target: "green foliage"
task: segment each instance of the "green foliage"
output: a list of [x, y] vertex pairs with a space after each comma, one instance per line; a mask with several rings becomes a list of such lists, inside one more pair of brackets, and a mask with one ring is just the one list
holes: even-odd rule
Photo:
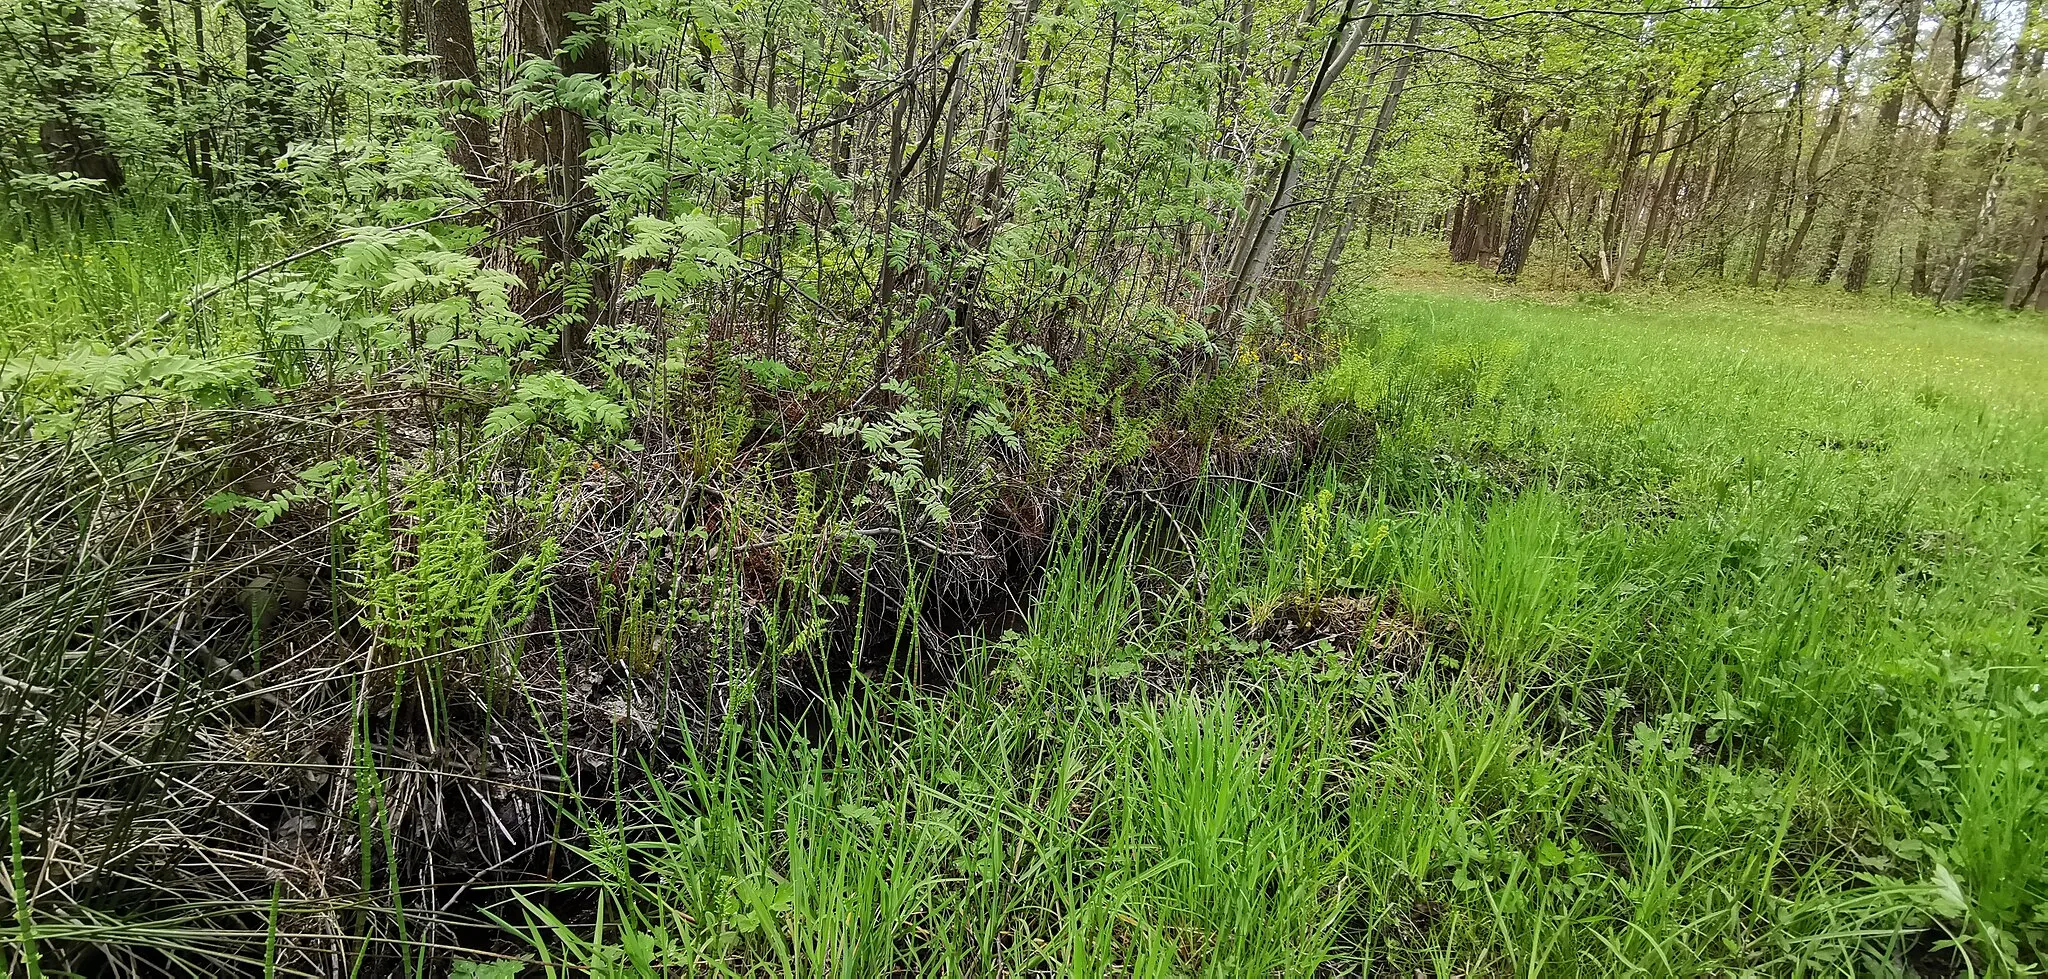
[[533, 329], [509, 305], [510, 292], [519, 285], [517, 278], [457, 249], [428, 230], [395, 231], [377, 226], [349, 230], [324, 267], [310, 274], [283, 276], [268, 285], [276, 307], [276, 336], [299, 342], [310, 356], [327, 361], [329, 369], [376, 369], [391, 363], [442, 367], [481, 382], [504, 381], [511, 364], [538, 362], [554, 337]]
[[[414, 476], [388, 493], [359, 469], [340, 503], [351, 516], [348, 528], [354, 542], [348, 585], [361, 623], [375, 638], [384, 661], [401, 665], [400, 686], [409, 665], [437, 689], [450, 661], [490, 680], [503, 671], [507, 660], [501, 645], [518, 636], [540, 600], [559, 549], [553, 539], [543, 539], [522, 553], [506, 555], [491, 541], [490, 526], [499, 513], [497, 504], [477, 483], [427, 475]], [[545, 513], [546, 499], [528, 502]]]
[[[974, 649], [961, 686], [940, 694], [872, 688], [831, 705], [823, 743], [752, 751], [730, 738], [642, 795], [626, 830], [590, 825], [607, 926], [577, 929], [530, 901], [507, 920], [536, 952], [634, 976], [706, 968], [791, 973], [971, 970], [1220, 975], [1425, 969], [1438, 962], [1524, 974], [1847, 974], [1909, 955], [2021, 975], [2039, 955], [2048, 859], [2026, 813], [2041, 803], [2034, 622], [2042, 605], [2033, 489], [1986, 473], [2040, 468], [2039, 415], [2017, 380], [1984, 388], [1970, 406], [1919, 407], [1906, 386], [1867, 380], [1933, 362], [1900, 353], [1926, 337], [1858, 326], [1887, 357], [1790, 320], [1749, 319], [1750, 350], [1730, 349], [1720, 314], [1614, 315], [1436, 299], [1382, 299], [1331, 372], [1382, 371], [1386, 392], [1369, 415], [1383, 450], [1362, 472], [1339, 472], [1281, 501], [1224, 484], [1193, 529], [1172, 516], [1122, 534], [1081, 531], [1050, 560], [1027, 629]], [[1947, 322], [1946, 355], [1994, 357], [2015, 344], [2039, 359], [2038, 336]], [[1934, 525], [1971, 543], [1928, 552], [1912, 535]], [[1888, 510], [1870, 502], [1908, 491], [1912, 505]]]
[[870, 479], [887, 493], [856, 497], [853, 502], [856, 509], [873, 500], [893, 510], [912, 504], [930, 521], [943, 525], [951, 520], [951, 510], [946, 501], [950, 482], [927, 469], [927, 454], [937, 453], [937, 444], [945, 432], [940, 414], [917, 405], [915, 389], [900, 386], [896, 392], [905, 396], [907, 402], [875, 420], [863, 422], [846, 416], [824, 425], [819, 432], [827, 437], [855, 439], [864, 451]]
[[[0, 382], [12, 536], [0, 534], [0, 743], [7, 744], [14, 962], [26, 969], [513, 976], [534, 970], [491, 954], [526, 949], [548, 975], [2030, 974], [2048, 946], [2040, 639], [2048, 615], [2038, 329], [1869, 302], [1851, 323], [1799, 294], [1615, 293], [1629, 280], [1810, 275], [1823, 246], [1906, 282], [1912, 244], [1981, 300], [2026, 283], [2042, 206], [2026, 22], [1969, 7], [1929, 11], [1961, 81], [1944, 91], [1932, 60], [1887, 77], [1886, 15], [1844, 4], [1547, 11], [1483, 0], [1448, 11], [1189, 0], [999, 5], [526, 2], [471, 8], [284, 0], [144, 5], [0, 0], [0, 259]], [[1383, 244], [1442, 228], [1480, 301], [1326, 291], [1404, 254]], [[1504, 300], [1493, 261], [1518, 218], [1559, 305]], [[435, 20], [475, 17], [474, 75]], [[486, 913], [519, 945], [462, 951]], [[568, 32], [554, 53], [518, 39], [544, 20]], [[1869, 103], [1914, 94], [1898, 135]]]
[[128, 407], [172, 401], [211, 407], [267, 404], [273, 399], [261, 382], [261, 363], [247, 356], [211, 358], [161, 349], [142, 347], [110, 352], [78, 347], [52, 358], [32, 358], [0, 368], [0, 388], [17, 397], [21, 411], [52, 416], [50, 422], [87, 404]]
[[1369, 412], [1379, 407], [1388, 396], [1391, 379], [1389, 365], [1376, 362], [1372, 350], [1352, 350], [1346, 352], [1338, 363], [1318, 378], [1320, 399], [1332, 403], [1348, 403], [1363, 411]]
[[492, 410], [484, 425], [484, 433], [496, 437], [506, 436], [537, 426], [553, 428], [561, 435], [586, 443], [603, 437], [620, 435], [629, 423], [626, 408], [560, 372], [550, 371], [521, 378], [507, 403]]

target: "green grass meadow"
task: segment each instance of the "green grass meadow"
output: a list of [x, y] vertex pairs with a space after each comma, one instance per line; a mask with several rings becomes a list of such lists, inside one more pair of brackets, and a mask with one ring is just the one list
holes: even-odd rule
[[1353, 293], [1332, 313], [1346, 352], [1317, 383], [1369, 410], [1371, 429], [1325, 433], [1375, 444], [1368, 464], [1326, 472], [1296, 493], [1224, 483], [1189, 514], [1095, 535], [1053, 561], [1028, 628], [974, 648], [950, 688], [912, 693], [859, 685], [809, 737], [727, 738], [652, 776], [632, 806], [587, 817], [601, 922], [561, 925], [530, 895], [495, 909], [554, 975], [1595, 975], [2020, 975], [2036, 969], [2048, 940], [2043, 628], [2048, 619], [2048, 334], [2037, 321], [1704, 295], [1547, 302], [1464, 292]]

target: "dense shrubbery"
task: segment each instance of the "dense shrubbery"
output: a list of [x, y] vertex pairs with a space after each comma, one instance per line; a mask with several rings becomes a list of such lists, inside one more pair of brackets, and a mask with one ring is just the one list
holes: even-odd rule
[[[1277, 332], [1246, 332], [1234, 354], [1174, 345], [1084, 344], [1059, 356], [997, 335], [977, 350], [936, 343], [910, 375], [876, 381], [868, 356], [825, 333], [802, 357], [766, 357], [757, 342], [661, 315], [591, 330], [573, 362], [557, 360], [560, 334], [507, 308], [516, 279], [474, 258], [470, 228], [350, 229], [328, 248], [192, 307], [204, 328], [179, 345], [103, 347], [79, 338], [139, 318], [112, 304], [176, 292], [153, 284], [85, 314], [71, 343], [21, 346], [4, 379], [23, 458], [68, 452], [67, 465], [25, 469], [22, 478], [90, 521], [50, 559], [63, 589], [91, 588], [107, 562], [137, 562], [175, 584], [98, 610], [90, 634], [119, 633], [91, 683], [38, 643], [64, 644], [63, 635], [24, 631], [10, 673], [32, 689], [90, 689], [60, 712], [12, 716], [65, 731], [115, 722], [148, 748], [120, 747], [104, 779], [61, 787], [75, 755], [59, 741], [16, 758], [56, 792], [25, 798], [19, 826], [115, 862], [114, 879], [40, 885], [35, 934], [50, 968], [92, 969], [104, 954], [142, 969], [174, 941], [198, 956], [253, 955], [248, 937], [274, 928], [280, 964], [318, 972], [370, 948], [384, 968], [423, 964], [409, 944], [476, 918], [441, 904], [579, 861], [553, 807], [567, 791], [606, 807], [623, 773], [679, 750], [765, 736], [859, 678], [934, 677], [953, 671], [968, 641], [1028, 605], [1047, 548], [1084, 528], [1071, 508], [1110, 493], [1112, 513], [1184, 499], [1206, 470], [1258, 473], [1305, 462], [1302, 437], [1333, 411], [1306, 380], [1316, 360]], [[175, 759], [192, 794], [139, 807], [125, 795], [150, 792], [152, 765]], [[147, 240], [93, 246], [106, 263], [163, 270]], [[119, 878], [139, 876], [203, 901], [143, 899]], [[108, 468], [177, 475], [126, 487], [89, 474]], [[92, 930], [107, 915], [135, 921], [138, 932]], [[120, 820], [162, 823], [141, 845]], [[129, 867], [118, 853], [172, 863]], [[173, 858], [181, 834], [202, 849]]]

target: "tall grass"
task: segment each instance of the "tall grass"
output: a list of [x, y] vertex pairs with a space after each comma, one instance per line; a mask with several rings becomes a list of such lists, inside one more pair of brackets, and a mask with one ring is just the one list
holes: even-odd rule
[[[1883, 359], [1897, 316], [1825, 329], [1766, 310], [1635, 313], [1437, 298], [1380, 298], [1356, 314], [1340, 392], [1372, 407], [1381, 449], [1371, 464], [1286, 493], [1213, 493], [1203, 514], [1052, 561], [1027, 635], [977, 649], [962, 684], [940, 695], [873, 685], [831, 707], [830, 736], [748, 749], [729, 741], [666, 770], [590, 838], [603, 919], [563, 922], [528, 894], [497, 910], [554, 974], [921, 974], [1229, 975], [1373, 972], [1710, 975], [2023, 974], [2040, 962], [2048, 868], [2039, 823], [2044, 526], [2039, 494], [2048, 425], [2027, 388], [1990, 385], [1929, 398], [1914, 371], [1929, 348], [1944, 361], [2048, 353], [2037, 327], [1926, 317]], [[1185, 686], [1175, 665], [1222, 639], [1231, 656], [1222, 684]], [[1420, 628], [1425, 653], [1397, 656], [1378, 630]]]
[[[240, 307], [248, 301], [236, 293], [224, 297], [227, 308], [192, 317], [191, 300], [196, 291], [254, 265], [279, 242], [243, 223], [171, 202], [147, 206], [90, 208], [49, 221], [0, 221], [0, 357], [13, 364], [31, 356], [56, 356], [82, 344], [120, 349], [129, 344], [152, 342], [240, 352], [253, 336], [216, 336], [215, 321], [233, 322], [263, 311]], [[173, 314], [168, 325], [158, 325], [166, 314]]]
[[[1014, 582], [988, 580], [946, 598], [946, 571], [917, 563], [904, 526], [832, 536], [836, 512], [803, 482], [787, 515], [775, 491], [726, 493], [690, 467], [621, 489], [609, 457], [559, 439], [525, 456], [475, 437], [476, 419], [409, 389], [281, 412], [73, 404], [71, 428], [9, 427], [1, 452], [0, 772], [8, 782], [9, 968], [46, 974], [435, 974], [460, 955], [459, 975], [610, 975], [2027, 974], [2048, 948], [2041, 630], [2048, 626], [2047, 334], [2030, 321], [1805, 306], [1568, 304], [1356, 293], [1326, 319], [1340, 350], [1328, 372], [1276, 399], [1374, 452], [1264, 486], [1239, 476], [1197, 480], [1185, 506], [1114, 493], [1070, 512], [1013, 619], [957, 622]], [[240, 240], [132, 218], [88, 264], [47, 233], [13, 252], [9, 355], [47, 356], [129, 337], [230, 355], [254, 342], [206, 331], [263, 321], [260, 309], [153, 324]], [[230, 520], [200, 505], [224, 485], [251, 489], [231, 506], [290, 504], [262, 522]], [[319, 452], [352, 461], [297, 496]], [[287, 599], [317, 610], [280, 623], [266, 610]], [[322, 576], [291, 597], [286, 565]]]

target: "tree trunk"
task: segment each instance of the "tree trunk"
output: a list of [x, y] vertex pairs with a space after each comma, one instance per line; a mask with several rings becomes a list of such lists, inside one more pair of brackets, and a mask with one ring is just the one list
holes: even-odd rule
[[[1753, 287], [1759, 285], [1762, 270], [1770, 251], [1778, 219], [1779, 198], [1785, 193], [1784, 176], [1786, 156], [1792, 152], [1797, 115], [1788, 115], [1782, 126], [1777, 148], [1772, 157], [1770, 181], [1761, 208], [1761, 217], [1758, 222], [1757, 239], [1744, 284]], [[1795, 109], [1803, 94], [1804, 80], [1803, 75], [1795, 85], [1793, 99]]]
[[1618, 285], [1620, 274], [1620, 256], [1617, 251], [1623, 233], [1628, 196], [1632, 186], [1644, 127], [1643, 113], [1655, 95], [1654, 88], [1645, 86], [1631, 120], [1627, 136], [1621, 145], [1621, 164], [1618, 182], [1612, 194], [1599, 236], [1596, 272], [1604, 291], [1613, 291]]
[[1479, 192], [1465, 191], [1454, 213], [1452, 233], [1450, 237], [1450, 257], [1455, 262], [1481, 262], [1494, 258], [1500, 252], [1502, 239], [1501, 212], [1505, 205], [1505, 190], [1490, 180]]
[[[1450, 257], [1455, 262], [1488, 262], [1497, 259], [1503, 237], [1502, 212], [1507, 206], [1506, 189], [1495, 175], [1482, 171], [1478, 178], [1479, 187], [1475, 190], [1469, 168], [1461, 179], [1460, 197], [1453, 213], [1451, 231], [1448, 242]], [[1498, 141], [1507, 131], [1508, 96], [1504, 92], [1491, 99], [1482, 115], [1488, 120], [1484, 138], [1489, 145]]]
[[967, 195], [971, 202], [970, 213], [962, 224], [964, 261], [968, 271], [954, 306], [955, 323], [973, 353], [982, 351], [989, 333], [980, 323], [979, 309], [985, 273], [985, 257], [999, 228], [1009, 215], [1006, 182], [1012, 128], [1017, 107], [1012, 104], [1022, 83], [1031, 27], [1041, 0], [1012, 0], [1001, 56], [995, 75], [997, 87], [990, 95], [991, 132], [983, 152], [988, 161], [971, 181]]
[[281, 72], [277, 61], [289, 32], [285, 17], [269, 0], [239, 0], [236, 8], [244, 23], [245, 35], [244, 53], [245, 81], [250, 94], [247, 130], [243, 144], [258, 173], [266, 176], [275, 172], [275, 162], [283, 156], [296, 134], [296, 120], [289, 101], [293, 82], [288, 73]]
[[1922, 0], [1902, 0], [1900, 22], [1895, 31], [1890, 62], [1870, 150], [1875, 156], [1863, 197], [1861, 213], [1854, 218], [1850, 257], [1844, 273], [1844, 289], [1858, 294], [1867, 286], [1877, 234], [1889, 199], [1888, 186], [1895, 170], [1896, 137], [1907, 89], [1912, 85], [1913, 65], [1920, 23]]
[[[578, 232], [593, 203], [585, 181], [584, 156], [591, 144], [586, 118], [549, 100], [537, 106], [507, 105], [501, 119], [502, 164], [499, 185], [498, 235], [506, 264], [524, 283], [513, 300], [530, 320], [553, 324], [558, 331], [555, 352], [562, 360], [575, 355], [582, 347], [593, 313], [586, 302], [571, 295], [600, 295], [602, 290], [565, 290], [584, 254]], [[534, 60], [552, 61], [563, 75], [609, 76], [609, 50], [602, 35], [579, 45], [576, 55], [569, 54], [564, 47], [593, 13], [594, 0], [509, 0], [504, 14], [503, 43], [508, 55], [507, 69], [516, 80]]]
[[48, 92], [40, 93], [54, 112], [42, 122], [38, 136], [39, 148], [51, 174], [68, 173], [101, 182], [104, 189], [118, 191], [126, 179], [122, 165], [108, 147], [105, 138], [85, 107], [94, 96], [79, 83], [87, 75], [78, 67], [89, 55], [86, 7], [77, 3], [67, 3], [45, 12], [41, 43], [47, 66], [74, 69], [58, 73]]
[[1256, 211], [1257, 217], [1249, 221], [1240, 247], [1229, 298], [1222, 312], [1222, 324], [1232, 321], [1258, 287], [1291, 204], [1300, 173], [1299, 148], [1307, 145], [1315, 130], [1323, 100], [1341, 76], [1363, 42], [1376, 8], [1376, 0], [1346, 0], [1343, 12], [1324, 47], [1324, 54], [1292, 120], [1293, 138], [1288, 138], [1270, 201]]
[[[886, 184], [881, 217], [882, 223], [880, 265], [877, 276], [872, 313], [877, 319], [878, 379], [886, 366], [889, 334], [892, 328], [890, 311], [898, 278], [890, 253], [892, 247], [903, 182], [901, 176], [908, 138], [908, 115], [915, 100], [915, 85], [906, 85], [896, 97], [890, 125], [888, 168], [884, 176]], [[915, 63], [924, 7], [922, 0], [911, 0], [903, 61], [906, 67]]]
[[[958, 20], [939, 38], [940, 46], [955, 45], [953, 55], [932, 99], [924, 128], [917, 144], [893, 179], [898, 183], [907, 182], [936, 145], [935, 140], [942, 127], [951, 128], [958, 103], [954, 94], [960, 87], [959, 80], [970, 45], [959, 45], [959, 37], [976, 37], [983, 5], [982, 0], [968, 0], [965, 31], [955, 36]], [[928, 213], [937, 212], [948, 163], [942, 158], [926, 166], [931, 177], [926, 183], [922, 211]], [[903, 340], [904, 364], [909, 364], [923, 345], [924, 316], [914, 316]], [[912, 267], [918, 280], [913, 286], [915, 297], [924, 295], [929, 279], [929, 269], [921, 263]]]
[[1630, 278], [1640, 278], [1652, 245], [1668, 216], [1671, 198], [1675, 192], [1676, 182], [1684, 147], [1689, 144], [1698, 112], [1698, 102], [1681, 124], [1678, 134], [1671, 145], [1663, 173], [1654, 188], [1649, 205], [1642, 238], [1638, 245], [1629, 272]]
[[[1735, 152], [1741, 141], [1744, 116], [1738, 114], [1733, 117], [1726, 137], [1719, 152], [1713, 154], [1702, 188], [1700, 210], [1704, 214], [1709, 207], [1718, 205], [1722, 197], [1721, 190], [1728, 182], [1728, 174], [1734, 167]], [[1712, 240], [1711, 265], [1717, 278], [1724, 278], [1729, 238], [1722, 221], [1710, 222]]]
[[1378, 78], [1386, 64], [1384, 52], [1386, 38], [1392, 27], [1391, 20], [1381, 24], [1375, 37], [1372, 64], [1357, 98], [1340, 150], [1331, 162], [1321, 197], [1308, 233], [1302, 244], [1297, 267], [1296, 285], [1300, 285], [1300, 273], [1306, 270], [1324, 231], [1347, 207], [1340, 200], [1340, 190], [1359, 135], [1367, 129], [1368, 117], [1375, 105], [1369, 97], [1376, 88]]
[[2026, 253], [2015, 266], [2006, 290], [2005, 307], [2015, 311], [2025, 308], [2038, 291], [2044, 273], [2048, 273], [2048, 216], [2038, 205], [2031, 226], [2021, 244]]
[[[1350, 234], [1363, 217], [1372, 196], [1371, 191], [1378, 160], [1395, 123], [1414, 57], [1409, 49], [1404, 48], [1396, 61], [1386, 94], [1382, 99], [1357, 169], [1352, 198], [1327, 250], [1312, 293], [1312, 302], [1319, 305], [1332, 285]], [[1410, 18], [1405, 44], [1413, 47], [1425, 20], [1419, 15]]]
[[[1559, 140], [1553, 147], [1542, 177], [1533, 183], [1525, 180], [1518, 185], [1511, 212], [1509, 228], [1504, 241], [1501, 260], [1496, 273], [1509, 282], [1516, 281], [1526, 264], [1528, 253], [1557, 177], [1563, 143], [1562, 133], [1571, 125], [1568, 118], [1561, 127]], [[1540, 129], [1534, 126], [1526, 139], [1533, 151], [1534, 128]]]
[[1846, 117], [1850, 94], [1847, 79], [1852, 53], [1851, 45], [1844, 43], [1838, 47], [1833, 85], [1835, 101], [1806, 165], [1803, 181], [1804, 188], [1799, 221], [1790, 239], [1780, 254], [1777, 262], [1774, 287], [1782, 290], [1792, 274], [1799, 255], [1815, 221], [1823, 195], [1821, 187], [1822, 167], [1829, 150], [1841, 131]]
[[[2011, 116], [1987, 186], [1976, 214], [1964, 236], [1962, 246], [1940, 297], [1941, 302], [1952, 302], [1962, 298], [1974, 270], [1973, 266], [1996, 225], [1997, 210], [2019, 148], [2026, 137], [2030, 116], [2033, 81], [2040, 67], [2039, 53], [2028, 53], [2027, 32], [2023, 31], [2013, 54], [2013, 67], [2005, 96]], [[2037, 3], [2029, 1], [2023, 23], [2031, 28], [2037, 12]]]
[[1847, 243], [1849, 232], [1861, 211], [1862, 201], [1867, 189], [1859, 183], [1851, 191], [1844, 203], [1842, 215], [1837, 221], [1816, 271], [1814, 285], [1825, 286], [1840, 268], [1840, 260]]
[[478, 62], [469, 0], [419, 0], [420, 20], [425, 38], [427, 55], [431, 59], [454, 142], [449, 147], [450, 160], [467, 175], [480, 176], [489, 173], [491, 153], [489, 126], [477, 111], [483, 84]]
[[1931, 242], [1938, 208], [1945, 189], [1946, 160], [1945, 155], [1952, 132], [1972, 38], [1973, 0], [1961, 0], [1956, 16], [1948, 26], [1950, 41], [1949, 71], [1945, 74], [1939, 104], [1935, 111], [1935, 129], [1925, 160], [1922, 202], [1919, 211], [1922, 224], [1916, 243], [1909, 290], [1915, 296], [1926, 296], [1933, 290], [1930, 272]]

